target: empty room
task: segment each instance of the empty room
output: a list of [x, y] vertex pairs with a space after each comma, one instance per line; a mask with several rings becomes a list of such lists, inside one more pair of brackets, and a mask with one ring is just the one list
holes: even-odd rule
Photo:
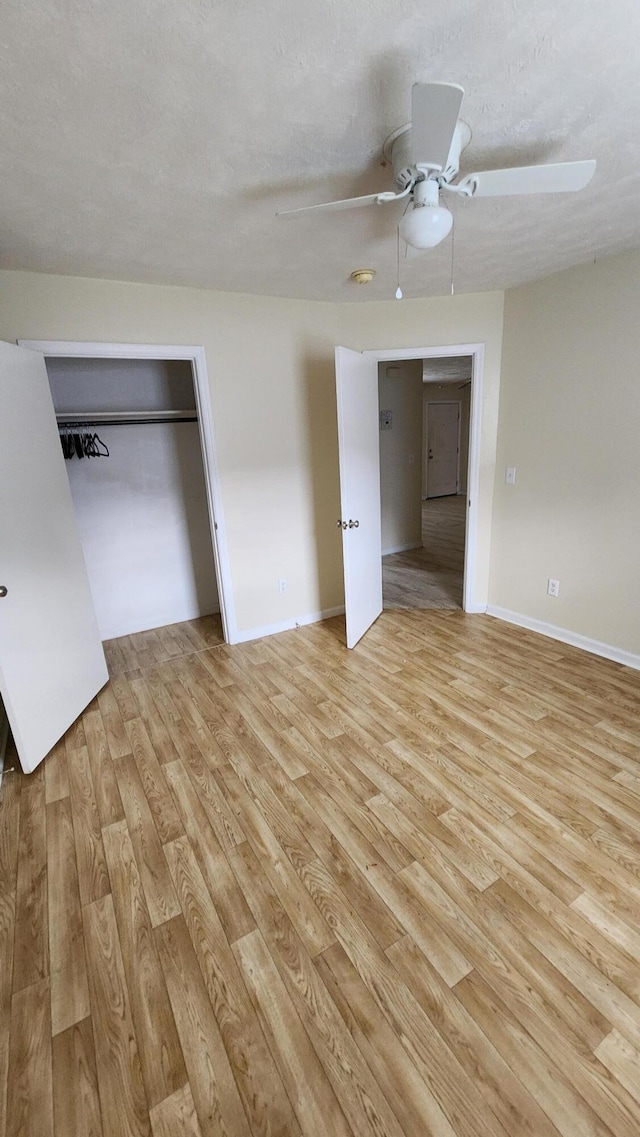
[[640, 1131], [640, 538], [638, 324], [640, 293], [638, 5], [459, 0], [439, 9], [402, 0], [227, 5], [218, 0], [73, 5], [27, 0], [2, 13], [0, 246], [0, 1137], [636, 1137]]

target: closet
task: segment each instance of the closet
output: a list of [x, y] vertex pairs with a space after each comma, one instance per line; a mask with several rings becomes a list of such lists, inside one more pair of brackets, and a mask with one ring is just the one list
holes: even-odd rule
[[45, 360], [100, 636], [104, 640], [220, 611], [216, 574], [191, 361], [176, 359], [79, 358], [55, 356]]

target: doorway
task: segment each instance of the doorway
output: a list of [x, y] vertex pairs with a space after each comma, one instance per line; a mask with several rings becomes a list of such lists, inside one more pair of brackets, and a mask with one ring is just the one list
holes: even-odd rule
[[[224, 641], [234, 642], [235, 632], [224, 527], [218, 484], [208, 383], [203, 348], [178, 346], [41, 341], [22, 341], [22, 345], [44, 354], [59, 426], [73, 420], [99, 431], [106, 450], [115, 447], [116, 461], [76, 463], [69, 477], [103, 640], [191, 618], [219, 609]], [[108, 582], [115, 567], [116, 581]]]
[[468, 356], [387, 362], [378, 364], [380, 409], [380, 460], [383, 605], [384, 609], [459, 608], [463, 606], [472, 359]]
[[[467, 612], [485, 611], [484, 597], [477, 598], [478, 578], [478, 497], [480, 481], [480, 449], [484, 345], [480, 343], [453, 346], [355, 351], [344, 347], [336, 347], [336, 386], [338, 421], [341, 517], [337, 524], [342, 530], [347, 646], [353, 648], [383, 609], [382, 592], [382, 513], [380, 493], [380, 455], [381, 419], [388, 408], [380, 405], [378, 386], [378, 364], [383, 363], [395, 364], [426, 359], [439, 360], [465, 355], [471, 360], [471, 376], [467, 484], [465, 498], [464, 566], [462, 592], [462, 607]], [[421, 438], [406, 456], [406, 465], [411, 468], [419, 488], [421, 483]], [[422, 409], [419, 401], [412, 420], [420, 432]], [[412, 544], [417, 548], [421, 542], [417, 534]]]

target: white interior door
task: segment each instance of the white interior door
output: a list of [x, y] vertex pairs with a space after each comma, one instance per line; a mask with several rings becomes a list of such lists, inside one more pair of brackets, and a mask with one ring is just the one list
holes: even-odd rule
[[378, 379], [376, 360], [359, 352], [341, 347], [336, 347], [336, 383], [338, 416], [342, 535], [345, 593], [347, 647], [352, 649], [383, 609], [382, 592], [379, 429]]
[[0, 690], [23, 769], [31, 773], [107, 680], [108, 674], [93, 607], [43, 356], [36, 352], [0, 342], [0, 618]]
[[460, 403], [456, 402], [428, 402], [427, 458], [427, 498], [457, 494], [458, 485]]

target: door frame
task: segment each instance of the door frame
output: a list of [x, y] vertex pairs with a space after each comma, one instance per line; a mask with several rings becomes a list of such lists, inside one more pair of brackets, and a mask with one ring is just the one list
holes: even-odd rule
[[388, 362], [400, 360], [430, 359], [457, 356], [470, 356], [472, 361], [469, 437], [468, 473], [466, 499], [466, 518], [463, 593], [463, 608], [465, 612], [477, 613], [486, 612], [486, 603], [479, 603], [476, 596], [478, 546], [478, 508], [480, 473], [481, 415], [485, 343], [466, 344], [429, 346], [364, 350], [363, 354], [379, 362]]
[[424, 400], [423, 431], [423, 487], [428, 491], [423, 500], [429, 500], [428, 489], [428, 449], [429, 407], [434, 406], [454, 405], [458, 407], [457, 436], [456, 488], [455, 495], [459, 495], [460, 477], [460, 452], [462, 409], [462, 401], [453, 399], [441, 400], [430, 400], [428, 398]]
[[94, 359], [186, 360], [191, 364], [203, 465], [217, 586], [224, 639], [229, 645], [238, 642], [237, 624], [235, 614], [228, 548], [217, 458], [210, 390], [204, 346], [45, 340], [25, 340], [17, 340], [18, 345], [39, 352], [46, 357], [60, 357]]

